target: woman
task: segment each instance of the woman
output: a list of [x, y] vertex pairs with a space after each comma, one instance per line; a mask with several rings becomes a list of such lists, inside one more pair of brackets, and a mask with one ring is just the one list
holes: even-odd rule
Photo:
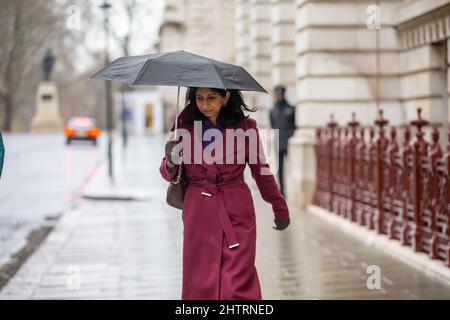
[[[244, 179], [244, 170], [247, 162], [264, 200], [271, 203], [275, 217], [275, 230], [284, 230], [290, 223], [288, 207], [280, 192], [274, 176], [270, 173], [268, 164], [255, 154], [262, 153], [256, 121], [244, 115], [243, 110], [253, 111], [246, 106], [239, 91], [202, 88], [189, 88], [186, 95], [186, 106], [178, 118], [178, 129], [190, 133], [187, 140], [183, 134], [182, 142], [170, 141], [166, 143], [166, 152], [160, 167], [161, 175], [169, 182], [176, 176], [181, 157], [183, 161], [182, 168], [189, 183], [184, 200], [182, 216], [184, 226], [182, 299], [262, 299], [260, 286], [255, 266], [256, 234], [255, 212], [251, 192]], [[203, 152], [210, 148], [209, 144], [224, 148], [223, 161], [204, 161], [204, 153], [200, 163], [193, 160], [195, 156], [186, 152], [180, 155], [180, 146], [187, 149], [188, 145], [195, 154], [195, 139], [201, 140]], [[254, 131], [257, 140], [257, 144], [245, 141], [245, 149], [237, 147], [227, 151], [227, 136], [224, 131], [229, 129]], [[221, 145], [217, 135], [212, 142], [201, 139], [208, 129], [220, 130]], [[195, 130], [195, 120], [202, 124], [201, 138]], [[240, 152], [245, 152], [245, 162], [236, 161]], [[234, 157], [231, 163], [224, 158], [230, 154]]]

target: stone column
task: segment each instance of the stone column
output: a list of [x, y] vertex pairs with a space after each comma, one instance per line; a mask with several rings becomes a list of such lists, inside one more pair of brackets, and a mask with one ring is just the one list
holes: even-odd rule
[[[271, 74], [271, 78], [273, 86], [282, 85], [287, 88], [286, 97], [289, 102], [295, 106], [297, 102], [296, 96], [295, 53], [295, 10], [296, 8], [294, 0], [271, 0], [272, 9], [271, 20], [272, 29], [271, 40], [272, 47], [271, 56], [271, 63], [272, 67]], [[285, 179], [285, 185], [286, 195], [290, 201], [300, 203], [302, 196], [301, 191], [298, 187], [299, 179], [294, 179], [293, 175], [299, 175], [299, 164], [306, 160], [301, 160], [302, 155], [299, 152], [299, 147], [292, 147], [288, 150], [288, 154], [284, 170], [285, 176], [290, 178]]]
[[[270, 0], [250, 0], [250, 41], [249, 45], [250, 55], [250, 71], [257, 81], [268, 91], [272, 88], [271, 77], [271, 24], [270, 22], [271, 8]], [[259, 112], [255, 116], [261, 127], [268, 127], [268, 110], [272, 104], [272, 100], [269, 94], [254, 94], [253, 105], [259, 108]]]
[[271, 59], [272, 70], [271, 71], [271, 81], [274, 86], [279, 85], [283, 85], [287, 87], [287, 99], [292, 104], [296, 102], [295, 87], [296, 80], [295, 75], [295, 0], [271, 0], [272, 8], [271, 21], [272, 29], [271, 42], [272, 46]]
[[[250, 54], [250, 48], [251, 44], [250, 35], [250, 0], [235, 0], [235, 11], [236, 23], [235, 28], [236, 52], [235, 54], [236, 64], [241, 66], [250, 73], [252, 73], [250, 62], [251, 61]], [[244, 91], [242, 93], [246, 102], [250, 104], [253, 100], [254, 93]]]
[[448, 77], [447, 82], [447, 94], [448, 98], [447, 109], [447, 128], [450, 123], [450, 78], [450, 49], [450, 39], [448, 39], [447, 42], [447, 63], [448, 67], [447, 72]]
[[[450, 127], [450, 49], [449, 51], [450, 45], [450, 38], [447, 39], [445, 44], [447, 56], [445, 57], [446, 77], [447, 77], [444, 81], [446, 87], [444, 93], [444, 106], [443, 108], [445, 113], [446, 113], [442, 119], [447, 119], [447, 121], [443, 121], [444, 123], [442, 128], [440, 131], [440, 142], [442, 146], [444, 146], [450, 143], [448, 140], [448, 131]], [[450, 20], [449, 18], [448, 23], [450, 29]]]
[[[185, 47], [186, 32], [185, 15], [185, 11], [184, 2], [180, 0], [166, 0], [163, 17], [159, 31], [159, 35], [158, 52], [167, 52], [179, 50]], [[157, 87], [164, 105], [164, 126], [166, 130], [170, 130], [175, 118], [177, 89], [176, 87], [168, 87], [161, 86]], [[180, 105], [183, 105], [184, 89], [181, 93]]]
[[[407, 50], [401, 54], [403, 70], [402, 85], [402, 99], [406, 121], [410, 121], [416, 118], [417, 110], [418, 106], [422, 108], [422, 117], [432, 123], [440, 123], [445, 125], [444, 119], [448, 119], [448, 88], [446, 76], [447, 72], [443, 68], [446, 58], [444, 47], [446, 44], [442, 43], [441, 45], [427, 45], [413, 49]], [[426, 139], [428, 139], [432, 128], [425, 128]], [[446, 139], [446, 134], [442, 135], [445, 131], [441, 130], [441, 141], [443, 144]]]
[[236, 0], [236, 23], [235, 27], [236, 35], [236, 64], [240, 65], [250, 72], [250, 55], [249, 51], [250, 47], [250, 31], [249, 0]]
[[224, 21], [223, 25], [219, 23], [215, 34], [223, 34], [223, 39], [219, 42], [222, 44], [222, 48], [221, 52], [223, 61], [231, 63], [235, 62], [236, 46], [236, 30], [235, 32], [236, 24], [236, 3], [232, 0], [227, 1], [219, 1], [221, 6], [217, 5], [218, 10], [217, 15], [220, 22], [220, 16]]
[[235, 21], [235, 5], [234, 1], [209, 0], [190, 0], [184, 4], [184, 19], [186, 26], [185, 45], [184, 49], [191, 52], [227, 62], [234, 62], [235, 44], [235, 33], [234, 29]]

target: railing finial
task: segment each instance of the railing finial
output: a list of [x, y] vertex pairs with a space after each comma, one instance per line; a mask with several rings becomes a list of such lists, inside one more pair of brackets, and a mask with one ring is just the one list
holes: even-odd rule
[[351, 127], [353, 131], [359, 126], [359, 122], [356, 120], [356, 116], [355, 112], [352, 112], [352, 119], [349, 123], [348, 121], [348, 126], [350, 126]]
[[379, 112], [379, 117], [375, 120], [375, 124], [380, 127], [380, 131], [383, 131], [384, 126], [386, 126], [389, 122], [388, 120], [384, 118], [383, 114], [383, 110], [381, 108]]
[[332, 112], [330, 115], [330, 120], [327, 125], [327, 127], [331, 129], [332, 130], [336, 129], [334, 128], [337, 127], [337, 123], [335, 122], [334, 115]]
[[428, 121], [423, 119], [421, 113], [422, 113], [422, 109], [420, 106], [417, 110], [418, 118], [415, 120], [413, 120], [409, 123], [412, 125], [416, 127], [417, 128], [417, 132], [416, 134], [417, 138], [422, 139], [423, 137], [422, 127], [424, 127], [428, 125], [429, 123]]

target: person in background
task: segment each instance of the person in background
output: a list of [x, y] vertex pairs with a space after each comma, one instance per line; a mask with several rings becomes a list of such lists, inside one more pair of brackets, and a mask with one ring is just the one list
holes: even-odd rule
[[284, 177], [283, 173], [284, 167], [284, 160], [287, 155], [288, 149], [288, 141], [294, 134], [296, 128], [295, 123], [295, 108], [289, 104], [285, 97], [286, 89], [284, 86], [278, 86], [274, 88], [275, 102], [274, 106], [270, 112], [270, 121], [272, 129], [279, 129], [279, 133], [278, 172], [278, 177], [280, 189], [283, 196], [285, 196], [284, 185]]

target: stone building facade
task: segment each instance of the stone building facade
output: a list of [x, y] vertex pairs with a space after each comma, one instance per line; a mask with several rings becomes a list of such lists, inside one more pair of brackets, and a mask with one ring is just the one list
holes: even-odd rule
[[[296, 108], [298, 130], [290, 142], [287, 166], [289, 174], [287, 193], [289, 200], [305, 206], [309, 203], [315, 185], [314, 150], [314, 128], [326, 124], [332, 112], [338, 123], [345, 124], [350, 120], [352, 111], [356, 113], [358, 120], [364, 125], [373, 123], [379, 109], [383, 109], [385, 117], [394, 125], [402, 125], [416, 116], [416, 107], [422, 107], [424, 118], [447, 127], [449, 122], [449, 97], [450, 87], [448, 79], [450, 26], [450, 0], [262, 0], [180, 1], [189, 7], [201, 2], [205, 11], [207, 3], [213, 6], [219, 3], [234, 13], [234, 18], [230, 16], [223, 30], [233, 30], [234, 36], [223, 33], [222, 39], [229, 37], [235, 42], [234, 53], [225, 57], [211, 51], [211, 56], [237, 63], [245, 67], [268, 91], [281, 84], [288, 87], [288, 99]], [[268, 112], [272, 104], [272, 95], [252, 94], [247, 97], [260, 110], [256, 116], [261, 127], [268, 126]], [[178, 43], [194, 43], [196, 32], [185, 32], [185, 40]], [[164, 33], [167, 28], [162, 27], [161, 45], [166, 42]], [[214, 15], [216, 11], [210, 9], [209, 14]], [[191, 23], [181, 18], [184, 24]], [[200, 50], [203, 55], [209, 52]]]
[[[234, 0], [227, 1], [217, 0], [166, 0], [165, 4], [163, 20], [159, 32], [159, 40], [156, 46], [157, 52], [166, 52], [178, 50], [185, 50], [194, 53], [210, 57], [230, 63], [235, 61], [235, 7]], [[159, 88], [161, 93], [163, 102], [167, 106], [165, 119], [166, 119], [165, 127], [168, 128], [173, 122], [175, 112], [177, 88], [171, 87]], [[182, 108], [184, 101], [185, 89], [181, 89], [180, 105]]]
[[[308, 205], [315, 184], [314, 151], [314, 128], [325, 124], [333, 112], [337, 123], [346, 124], [354, 111], [361, 124], [371, 124], [381, 108], [392, 125], [401, 125], [416, 117], [416, 107], [423, 107], [423, 116], [433, 123], [441, 123], [445, 127], [449, 123], [448, 70], [450, 56], [447, 50], [450, 26], [450, 1], [446, 0], [295, 0], [236, 0], [237, 50], [241, 50], [236, 56], [236, 62], [248, 66], [251, 73], [269, 89], [281, 84], [288, 87], [289, 99], [296, 107], [298, 129], [295, 136], [291, 139], [288, 166], [288, 198], [301, 205]], [[271, 105], [270, 99], [256, 100], [266, 111]], [[262, 111], [260, 123], [268, 117]]]

